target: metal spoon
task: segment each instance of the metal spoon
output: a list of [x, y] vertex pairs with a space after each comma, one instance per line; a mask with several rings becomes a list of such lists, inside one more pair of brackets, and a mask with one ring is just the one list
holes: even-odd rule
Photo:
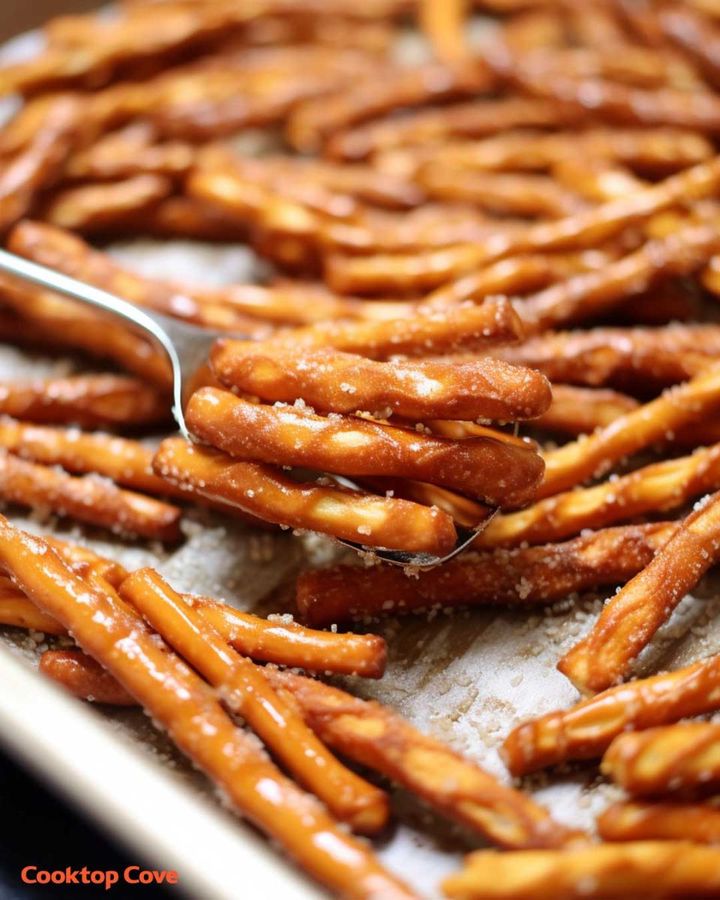
[[[152, 338], [160, 345], [168, 357], [172, 371], [172, 413], [182, 435], [187, 439], [194, 439], [187, 427], [183, 412], [183, 387], [206, 359], [213, 344], [221, 336], [228, 337], [227, 333], [189, 324], [154, 311], [143, 309], [113, 294], [6, 251], [0, 249], [0, 270], [121, 318], [135, 329]], [[443, 557], [430, 554], [371, 548], [356, 542], [337, 539], [340, 543], [362, 553], [372, 552], [380, 559], [391, 564], [424, 568], [434, 566], [449, 560], [470, 545], [479, 531], [483, 531], [497, 511], [493, 511], [475, 530], [457, 526], [458, 539], [452, 551]], [[348, 486], [358, 488], [353, 482], [343, 477], [342, 482]]]

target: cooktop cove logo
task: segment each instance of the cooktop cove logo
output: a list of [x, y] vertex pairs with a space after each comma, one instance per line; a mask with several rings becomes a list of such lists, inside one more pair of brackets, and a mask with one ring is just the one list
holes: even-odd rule
[[29, 865], [23, 868], [20, 874], [23, 884], [55, 886], [65, 886], [72, 885], [80, 887], [86, 885], [103, 886], [107, 891], [121, 881], [129, 885], [174, 885], [179, 883], [178, 872], [171, 870], [148, 870], [136, 865], [127, 866], [121, 872], [117, 870], [94, 870], [87, 867], [77, 868], [67, 867], [63, 869], [48, 870]]

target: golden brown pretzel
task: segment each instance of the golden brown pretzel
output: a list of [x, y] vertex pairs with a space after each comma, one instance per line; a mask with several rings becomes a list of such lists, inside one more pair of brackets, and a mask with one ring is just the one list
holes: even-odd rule
[[634, 398], [610, 389], [584, 387], [562, 384], [552, 384], [553, 399], [550, 408], [541, 416], [534, 420], [533, 425], [547, 431], [576, 436], [590, 433], [596, 429], [606, 426], [639, 405]]
[[456, 533], [451, 517], [438, 509], [390, 497], [383, 497], [316, 483], [293, 481], [278, 468], [258, 463], [237, 461], [218, 451], [198, 447], [178, 438], [168, 438], [160, 445], [153, 462], [157, 473], [186, 492], [233, 505], [265, 520], [287, 527], [313, 530], [369, 546], [447, 554], [455, 544]]
[[[293, 406], [272, 407], [243, 400], [226, 391], [205, 388], [191, 396], [186, 412], [186, 421], [191, 432], [205, 442], [237, 458], [335, 473], [351, 477], [376, 476], [405, 477], [443, 485], [478, 498], [491, 505], [514, 506], [530, 501], [542, 476], [542, 461], [532, 448], [507, 443], [488, 437], [469, 438], [462, 441], [428, 435], [355, 417], [323, 417]], [[2, 424], [0, 420], [0, 446], [2, 442]]]
[[[315, 878], [347, 897], [369, 897], [380, 892], [389, 898], [410, 898], [413, 894], [383, 869], [368, 848], [340, 831], [320, 805], [283, 776], [259, 749], [227, 716], [213, 691], [143, 624], [141, 619], [109, 588], [90, 587], [75, 577], [45, 543], [15, 529], [4, 519], [0, 520], [0, 564], [26, 594], [46, 612], [56, 617], [73, 633], [83, 649], [98, 659], [166, 730], [182, 750], [223, 789], [234, 807], [282, 844], [286, 851]], [[266, 789], [273, 785], [272, 798]]]
[[375, 362], [355, 355], [322, 348], [316, 349], [294, 348], [277, 343], [257, 344], [226, 340], [217, 343], [211, 353], [211, 363], [215, 375], [225, 384], [270, 402], [294, 402], [299, 398], [319, 410], [343, 413], [360, 411], [381, 412], [383, 418], [393, 414], [415, 421], [437, 418], [474, 420], [480, 417], [507, 420], [533, 418], [546, 410], [550, 403], [550, 387], [543, 377], [534, 372], [487, 359], [460, 362], [422, 361]]
[[538, 369], [554, 382], [594, 385], [610, 385], [626, 388], [634, 386], [667, 386], [696, 375], [720, 350], [720, 328], [713, 323], [693, 324], [674, 324], [663, 328], [598, 328], [585, 331], [570, 331], [536, 335], [517, 345], [510, 345], [491, 350], [492, 354], [508, 361]]
[[720, 443], [709, 447], [700, 447], [690, 455], [661, 461], [590, 487], [572, 490], [548, 497], [523, 510], [497, 516], [476, 540], [476, 545], [489, 547], [547, 543], [565, 538], [589, 528], [595, 529], [636, 518], [644, 514], [662, 513], [681, 506], [700, 495], [720, 489]]
[[114, 374], [81, 374], [60, 378], [38, 379], [0, 382], [0, 414], [42, 424], [72, 424], [85, 427], [136, 427], [164, 422], [168, 417], [168, 399], [138, 379]]
[[225, 706], [244, 719], [292, 774], [323, 801], [331, 813], [361, 833], [374, 834], [388, 822], [387, 799], [383, 792], [368, 784], [337, 761], [307, 728], [298, 713], [274, 692], [256, 665], [233, 650], [201, 614], [195, 611], [154, 571], [146, 568], [138, 570], [127, 577], [118, 589], [121, 597], [135, 608], [151, 626], [219, 692]]
[[546, 468], [545, 479], [539, 490], [539, 497], [548, 497], [606, 473], [617, 461], [663, 439], [686, 426], [700, 421], [720, 404], [720, 367], [712, 365], [681, 385], [668, 389], [657, 398], [627, 413], [611, 424], [586, 437], [545, 454]]
[[610, 528], [563, 543], [511, 550], [470, 551], [435, 569], [421, 571], [411, 578], [397, 568], [379, 565], [364, 569], [351, 566], [340, 566], [301, 573], [296, 584], [296, 601], [302, 620], [317, 626], [374, 616], [379, 617], [441, 607], [506, 604], [514, 607], [548, 603], [565, 598], [573, 592], [590, 590], [603, 585], [622, 583], [643, 569], [674, 532], [678, 526], [660, 523]]
[[698, 844], [720, 844], [720, 809], [707, 803], [659, 803], [636, 801], [616, 803], [607, 808], [597, 819], [598, 832], [605, 841], [660, 840], [688, 840]]
[[177, 541], [181, 535], [179, 524], [182, 511], [177, 507], [143, 495], [122, 489], [108, 481], [90, 475], [75, 477], [53, 468], [25, 461], [5, 451], [0, 451], [0, 496], [4, 501], [71, 517], [79, 521], [103, 527], [120, 534], [132, 535], [162, 541]]
[[610, 844], [554, 850], [521, 851], [503, 854], [496, 851], [476, 851], [466, 858], [465, 868], [445, 879], [442, 885], [445, 895], [453, 900], [591, 900], [621, 900], [642, 896], [652, 900], [706, 896], [712, 896], [720, 890], [720, 850], [695, 845], [687, 841], [644, 841], [620, 844]]
[[59, 176], [75, 142], [80, 108], [70, 98], [61, 98], [49, 106], [42, 120], [42, 126], [25, 149], [21, 151], [9, 164], [4, 164], [0, 177], [0, 233], [4, 231], [30, 212], [35, 206], [42, 191], [52, 186]]
[[715, 494], [702, 500], [644, 570], [637, 575], [609, 600], [589, 634], [564, 655], [557, 667], [582, 690], [587, 692], [603, 690], [626, 677], [634, 659], [648, 643], [679, 602], [713, 564], [720, 549], [720, 495]]
[[[510, 771], [517, 776], [569, 760], [599, 758], [617, 735], [629, 730], [640, 730], [677, 721], [683, 718], [712, 712], [720, 706], [720, 657], [714, 656], [682, 669], [629, 682], [582, 701], [567, 709], [555, 711], [517, 726], [504, 741], [502, 753]], [[650, 833], [636, 837], [654, 837]]]
[[[520, 793], [499, 783], [475, 764], [441, 743], [419, 732], [393, 712], [377, 703], [365, 701], [318, 681], [269, 667], [259, 670], [286, 702], [298, 711], [321, 740], [347, 757], [381, 773], [419, 796], [429, 805], [495, 843], [505, 847], [560, 846], [578, 838], [580, 834], [555, 823], [542, 808]], [[108, 672], [101, 669], [90, 657], [76, 651], [46, 651], [41, 658], [40, 670], [79, 698], [130, 706], [135, 701]], [[441, 778], [431, 773], [443, 771]]]
[[714, 792], [720, 782], [720, 725], [704, 722], [689, 722], [648, 729], [640, 732], [620, 734], [613, 741], [603, 756], [601, 772], [632, 794], [638, 796], [677, 795]]

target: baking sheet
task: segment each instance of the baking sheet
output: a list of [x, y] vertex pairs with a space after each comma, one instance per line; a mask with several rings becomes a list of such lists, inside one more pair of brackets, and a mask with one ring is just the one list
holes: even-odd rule
[[[528, 612], [478, 610], [389, 620], [358, 628], [377, 631], [387, 637], [390, 653], [387, 673], [379, 683], [347, 678], [344, 683], [363, 696], [374, 697], [398, 710], [418, 727], [446, 741], [504, 780], [508, 779], [497, 752], [503, 738], [519, 721], [574, 702], [578, 693], [555, 668], [556, 660], [588, 629], [600, 609], [602, 598], [587, 596]], [[153, 564], [177, 589], [221, 597], [239, 608], [262, 614], [292, 612], [293, 577], [303, 566], [327, 564], [341, 553], [325, 538], [258, 533], [203, 511], [187, 515], [184, 544], [173, 550], [116, 541], [99, 532], [9, 511], [12, 521], [37, 533], [51, 532], [86, 544], [130, 567]], [[393, 797], [403, 820], [376, 845], [386, 865], [403, 876], [423, 897], [436, 898], [439, 879], [459, 865], [464, 850], [479, 845], [399, 791]], [[246, 248], [209, 246], [186, 241], [158, 242], [143, 240], [122, 242], [109, 248], [119, 259], [147, 273], [218, 284], [244, 278], [254, 265]], [[159, 763], [169, 772], [177, 797], [215, 804], [219, 830], [245, 848], [251, 832], [223, 811], [206, 783], [137, 710], [94, 709], [91, 715], [109, 735], [127, 740], [150, 765]], [[720, 648], [720, 582], [711, 576], [678, 610], [640, 662], [639, 671], [680, 666]], [[618, 792], [598, 779], [592, 768], [577, 767], [563, 773], [526, 779], [522, 785], [566, 824], [590, 828], [595, 816]], [[23, 353], [0, 345], [0, 378], [69, 373], [80, 368], [76, 360]], [[30, 668], [46, 645], [44, 637], [0, 627], [0, 644]], [[266, 885], [252, 890], [241, 866], [233, 864], [227, 868], [230, 893], [241, 884], [244, 897], [269, 896]], [[218, 897], [217, 885], [198, 883], [193, 876], [185, 880], [193, 897]], [[267, 877], [285, 878], [285, 867], [262, 859], [259, 869]], [[186, 822], [196, 844], [205, 842], [197, 814]], [[294, 897], [289, 882], [278, 882], [275, 896]], [[127, 839], [119, 814], [113, 813], [109, 822]], [[137, 798], [116, 790], [119, 805], [135, 803]], [[56, 743], [72, 741], [72, 728], [56, 734]], [[26, 53], [33, 40], [16, 43], [13, 53]], [[28, 702], [27, 717], [37, 714]], [[25, 746], [30, 757], [38, 747]], [[316, 892], [308, 885], [306, 896]]]

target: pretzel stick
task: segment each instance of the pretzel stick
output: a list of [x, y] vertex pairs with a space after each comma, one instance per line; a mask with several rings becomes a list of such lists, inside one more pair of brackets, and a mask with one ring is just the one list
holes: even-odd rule
[[582, 273], [565, 282], [561, 282], [525, 299], [519, 308], [523, 320], [531, 330], [542, 331], [573, 321], [597, 317], [634, 296], [647, 291], [663, 279], [688, 275], [697, 270], [720, 250], [720, 243], [715, 226], [699, 226], [695, 228], [689, 227], [667, 238], [649, 241], [638, 250], [611, 263], [601, 271]]
[[539, 490], [539, 497], [547, 497], [573, 487], [593, 477], [598, 477], [608, 471], [615, 462], [665, 438], [670, 437], [682, 427], [700, 421], [720, 404], [720, 368], [711, 366], [681, 385], [668, 389], [659, 397], [629, 412], [608, 426], [586, 437], [545, 454], [546, 468], [545, 479]]
[[[567, 709], [552, 712], [517, 726], [504, 741], [502, 755], [512, 774], [518, 776], [569, 760], [600, 758], [617, 735], [630, 731], [638, 731], [674, 722], [687, 717], [713, 712], [720, 706], [720, 657], [713, 656], [683, 669], [629, 682], [582, 701]], [[640, 834], [636, 837], [653, 837]]]
[[59, 99], [49, 107], [41, 128], [26, 148], [17, 155], [13, 161], [3, 167], [0, 177], [0, 232], [3, 232], [33, 209], [41, 191], [51, 186], [58, 178], [75, 142], [79, 110], [74, 102], [66, 98]]
[[449, 64], [466, 60], [469, 54], [465, 33], [465, 21], [467, 10], [465, 0], [453, 0], [447, 3], [437, 4], [430, 0], [421, 0], [418, 11], [420, 28], [429, 42], [433, 52], [434, 57]]
[[462, 98], [480, 93], [492, 86], [494, 80], [484, 65], [474, 60], [468, 64], [451, 68], [439, 63], [431, 63], [410, 69], [396, 68], [380, 72], [357, 83], [341, 89], [321, 102], [317, 100], [306, 101], [293, 110], [287, 122], [286, 135], [292, 147], [301, 152], [317, 151], [327, 139], [340, 130], [378, 117], [399, 107], [408, 108], [425, 105], [429, 102]]
[[539, 369], [553, 382], [626, 387], [636, 385], [667, 386], [687, 379], [699, 373], [720, 351], [720, 326], [709, 324], [671, 325], [664, 328], [598, 328], [585, 331], [571, 331], [536, 335], [517, 345], [510, 345], [491, 350], [492, 354], [513, 363]]
[[178, 507], [117, 487], [110, 482], [90, 475], [78, 478], [50, 467], [32, 464], [2, 450], [0, 454], [0, 497], [7, 502], [68, 516], [82, 522], [107, 528], [118, 533], [169, 542], [178, 541], [181, 535], [179, 525], [181, 511]]
[[475, 764], [459, 755], [443, 744], [419, 732], [392, 711], [373, 701], [365, 701], [315, 680], [268, 668], [264, 671], [271, 684], [294, 701], [302, 715], [321, 740], [346, 757], [381, 773], [422, 798], [430, 805], [493, 842], [505, 847], [563, 846], [580, 835], [554, 822], [544, 809], [522, 794], [501, 784]]
[[684, 520], [679, 529], [643, 571], [626, 584], [606, 605], [590, 633], [562, 657], [557, 667], [581, 690], [587, 692], [604, 690], [627, 675], [632, 663], [687, 592], [693, 588], [708, 569], [714, 564], [720, 545], [720, 495], [714, 494], [707, 501], [696, 505], [695, 510]]
[[692, 896], [711, 896], [720, 889], [720, 850], [695, 845], [687, 841], [657, 842], [648, 841], [620, 844], [612, 844], [554, 850], [518, 851], [510, 854], [487, 850], [474, 852], [466, 858], [464, 869], [446, 878], [441, 885], [445, 895], [453, 900], [582, 900], [620, 900], [642, 896], [659, 900]]
[[579, 537], [565, 543], [510, 550], [470, 551], [434, 570], [424, 570], [411, 577], [392, 567], [376, 566], [367, 569], [345, 566], [301, 573], [296, 584], [296, 603], [303, 621], [318, 626], [375, 616], [399, 615], [432, 608], [502, 604], [522, 607], [550, 603], [572, 594], [626, 581], [644, 568], [675, 531], [676, 525], [658, 524], [610, 528]]
[[[288, 465], [351, 476], [408, 477], [446, 486], [482, 499], [492, 505], [520, 505], [531, 500], [542, 475], [542, 460], [531, 448], [512, 445], [490, 438], [471, 438], [461, 441], [426, 435], [357, 418], [332, 419], [315, 415], [302, 408], [266, 406], [247, 402], [226, 391], [206, 388], [192, 395], [186, 411], [186, 420], [191, 432], [203, 441], [235, 457], [280, 465]], [[0, 421], [0, 446], [3, 441]]]
[[400, 147], [438, 143], [453, 137], [479, 138], [517, 128], [562, 126], [577, 120], [577, 113], [569, 112], [558, 104], [530, 98], [510, 96], [493, 99], [480, 99], [458, 104], [420, 110], [375, 121], [339, 132], [329, 139], [324, 148], [326, 155], [336, 159], [359, 160]]
[[154, 389], [133, 378], [109, 374], [80, 375], [36, 380], [0, 382], [0, 414], [40, 423], [71, 423], [82, 427], [121, 426], [135, 427], [164, 422], [168, 416], [168, 401]]
[[563, 384], [553, 384], [552, 389], [553, 398], [550, 408], [541, 416], [534, 420], [533, 425], [548, 431], [577, 436], [590, 433], [596, 429], [607, 426], [621, 416], [635, 409], [639, 404], [635, 399], [609, 389], [577, 387]]
[[170, 438], [161, 444], [154, 461], [155, 472], [187, 492], [232, 504], [265, 520], [288, 527], [312, 530], [371, 546], [445, 554], [455, 545], [456, 536], [452, 518], [441, 511], [405, 501], [365, 494], [340, 488], [293, 481], [278, 470], [262, 464], [236, 461], [221, 453], [189, 444], [180, 439]]
[[521, 295], [545, 286], [556, 279], [556, 267], [548, 257], [537, 255], [527, 255], [499, 261], [438, 288], [425, 298], [423, 305], [427, 308], [447, 308], [469, 300], [478, 301], [496, 294]]
[[597, 818], [598, 830], [604, 841], [662, 840], [689, 840], [696, 844], [720, 844], [720, 810], [708, 804], [652, 803], [638, 801], [614, 803]]
[[38, 217], [56, 227], [70, 230], [87, 235], [98, 233], [110, 233], [127, 219], [140, 216], [172, 193], [172, 183], [165, 176], [150, 174], [141, 174], [114, 183], [98, 182], [64, 188], [51, 193], [38, 213]]
[[177, 290], [171, 285], [139, 276], [123, 268], [107, 255], [93, 249], [79, 238], [67, 231], [44, 224], [26, 221], [15, 228], [10, 236], [9, 246], [12, 250], [35, 261], [118, 294], [126, 299], [168, 315], [183, 318], [196, 323], [212, 327], [257, 330], [258, 323], [237, 314], [227, 307], [216, 303], [202, 302]]
[[39, 664], [39, 671], [80, 699], [116, 706], [136, 706], [136, 701], [108, 671], [90, 656], [79, 650], [47, 650], [42, 654]]
[[[595, 246], [614, 237], [629, 226], [643, 221], [673, 206], [712, 195], [720, 181], [720, 157], [715, 157], [650, 186], [624, 197], [611, 200], [592, 209], [549, 222], [541, 222], [507, 234], [499, 233], [485, 241], [482, 246], [466, 245], [420, 254], [379, 254], [355, 258], [327, 257], [327, 276], [335, 289], [362, 292], [394, 289], [408, 291], [429, 288], [499, 259], [524, 253], [576, 249]], [[338, 279], [341, 259], [342, 282]]]
[[187, 606], [179, 595], [152, 569], [141, 569], [128, 576], [119, 589], [120, 596], [138, 610], [150, 625], [205, 678], [219, 691], [225, 705], [245, 720], [295, 777], [323, 801], [331, 813], [361, 833], [374, 834], [388, 822], [387, 799], [382, 791], [368, 784], [341, 765], [312, 734], [291, 706], [278, 697], [254, 664], [234, 651], [202, 616]]
[[280, 844], [307, 871], [338, 894], [361, 898], [381, 894], [389, 898], [412, 897], [410, 892], [384, 871], [367, 847], [344, 834], [314, 800], [303, 793], [277, 770], [251, 738], [236, 728], [221, 706], [213, 691], [197, 676], [111, 591], [88, 586], [75, 577], [42, 541], [14, 529], [3, 519], [0, 523], [0, 560], [17, 585], [46, 612], [58, 618], [77, 638], [82, 648], [109, 670], [143, 707], [167, 730], [174, 741], [227, 795], [235, 807]]
[[214, 373], [222, 383], [271, 402], [295, 402], [299, 397], [317, 409], [342, 413], [352, 413], [358, 410], [383, 411], [381, 419], [396, 414], [415, 421], [438, 418], [474, 420], [480, 417], [504, 420], [531, 418], [544, 412], [550, 404], [549, 384], [534, 372], [487, 359], [467, 362], [375, 362], [350, 354], [322, 348], [292, 350], [290, 346], [253, 344], [229, 340], [218, 341], [211, 352], [211, 363]]
[[65, 178], [87, 182], [100, 181], [119, 181], [142, 175], [152, 175], [176, 178], [185, 175], [193, 165], [195, 152], [191, 145], [178, 141], [154, 143], [152, 131], [144, 123], [139, 126], [134, 124], [99, 138], [94, 144], [74, 154], [66, 165]]
[[708, 16], [696, 9], [688, 8], [684, 5], [672, 4], [667, 9], [661, 8], [657, 10], [657, 21], [663, 33], [690, 56], [697, 63], [707, 79], [716, 89], [720, 83], [720, 27]]
[[718, 750], [719, 725], [705, 722], [692, 722], [647, 729], [641, 732], [620, 734], [612, 742], [603, 757], [601, 768], [602, 773], [627, 790], [630, 794], [639, 796], [656, 795], [679, 795], [712, 792], [720, 782], [720, 754]]
[[25, 597], [14, 585], [7, 576], [3, 575], [0, 579], [0, 621], [1, 625], [7, 625], [49, 634], [62, 635], [66, 633], [64, 629], [57, 620], [42, 611]]
[[476, 540], [478, 547], [517, 546], [524, 543], [536, 544], [552, 542], [578, 533], [587, 528], [599, 528], [650, 513], [663, 512], [679, 507], [695, 497], [720, 489], [720, 443], [711, 447], [698, 449], [690, 455], [648, 465], [630, 473], [588, 488], [572, 490], [548, 497], [521, 511], [497, 516]]

